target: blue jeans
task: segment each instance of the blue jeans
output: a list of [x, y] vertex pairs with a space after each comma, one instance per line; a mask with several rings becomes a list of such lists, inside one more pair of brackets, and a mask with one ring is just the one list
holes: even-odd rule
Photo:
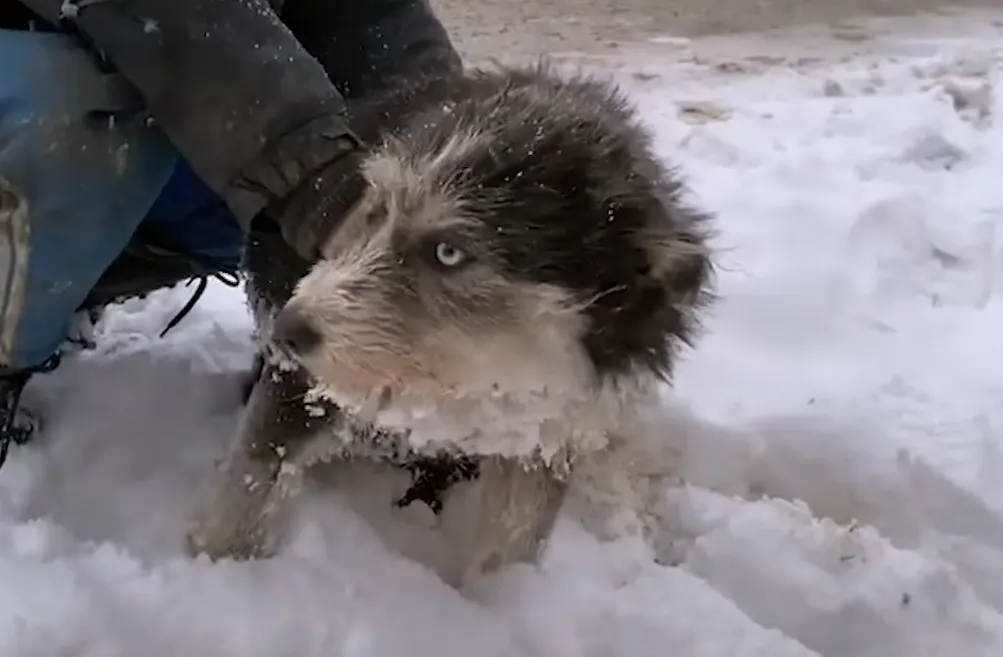
[[142, 121], [140, 100], [122, 77], [103, 71], [95, 58], [73, 36], [56, 33], [0, 30], [0, 372], [39, 366], [57, 351], [65, 339], [73, 316], [107, 267], [120, 255], [142, 222], [155, 223], [174, 237], [174, 248], [235, 261], [240, 248], [241, 231], [223, 204], [189, 168], [159, 129]]

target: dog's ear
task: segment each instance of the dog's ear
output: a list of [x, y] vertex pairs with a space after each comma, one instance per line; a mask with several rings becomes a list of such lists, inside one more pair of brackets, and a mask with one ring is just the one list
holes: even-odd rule
[[706, 228], [708, 217], [692, 211], [681, 205], [677, 199], [671, 197], [668, 202], [661, 202], [649, 207], [644, 226], [632, 235], [637, 252], [643, 259], [636, 270], [635, 293], [631, 295], [633, 325], [631, 329], [635, 344], [644, 347], [638, 354], [655, 374], [667, 379], [671, 373], [673, 350], [680, 342], [691, 345], [698, 327], [698, 311], [711, 300], [710, 292], [712, 265], [708, 243], [710, 236]]
[[[709, 236], [701, 231], [686, 229], [666, 225], [653, 229], [647, 229], [635, 235], [638, 249], [645, 254], [646, 262], [639, 272], [642, 284], [656, 285], [664, 290], [667, 299], [673, 306], [700, 306], [709, 283], [712, 269], [707, 241]], [[695, 225], [692, 218], [685, 223]]]

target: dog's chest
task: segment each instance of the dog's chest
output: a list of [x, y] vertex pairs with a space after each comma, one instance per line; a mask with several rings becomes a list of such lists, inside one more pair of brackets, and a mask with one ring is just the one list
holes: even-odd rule
[[[418, 408], [399, 405], [372, 414], [364, 411], [362, 407], [347, 410], [355, 413], [360, 425], [372, 423], [381, 430], [364, 435], [360, 432], [352, 450], [358, 454], [372, 453], [385, 458], [399, 457], [404, 454], [432, 454], [451, 453], [469, 456], [501, 456], [549, 463], [562, 461], [582, 452], [602, 449], [607, 444], [609, 431], [615, 429], [616, 414], [609, 404], [593, 398], [587, 399], [548, 398], [540, 394], [529, 399], [505, 394], [460, 399], [443, 399], [433, 405]], [[343, 437], [336, 437], [342, 445]]]

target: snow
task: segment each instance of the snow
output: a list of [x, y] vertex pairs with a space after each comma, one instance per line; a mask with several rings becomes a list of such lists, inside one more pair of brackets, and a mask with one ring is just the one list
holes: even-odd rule
[[[36, 443], [16, 450], [0, 474], [0, 653], [7, 657], [298, 657], [495, 656], [598, 657], [925, 657], [998, 655], [1003, 648], [1003, 375], [995, 350], [1003, 329], [1003, 122], [1003, 99], [990, 93], [1003, 77], [1003, 23], [984, 21], [950, 36], [902, 28], [866, 44], [751, 37], [723, 39], [669, 66], [641, 48], [617, 65], [658, 135], [658, 148], [686, 173], [695, 201], [719, 214], [720, 300], [708, 318], [706, 336], [680, 366], [675, 390], [666, 392], [666, 439], [678, 456], [678, 471], [646, 473], [650, 484], [643, 509], [624, 503], [606, 527], [584, 523], [572, 499], [541, 567], [514, 566], [462, 595], [441, 582], [430, 567], [436, 551], [418, 540], [422, 509], [391, 512], [388, 494], [373, 496], [368, 481], [386, 473], [357, 472], [333, 489], [316, 486], [308, 493], [289, 546], [274, 559], [247, 563], [192, 561], [182, 555], [182, 523], [236, 425], [241, 374], [250, 364], [250, 320], [239, 291], [214, 285], [188, 318], [161, 340], [156, 337], [189, 291], [165, 291], [111, 308], [98, 328], [98, 346], [34, 382], [25, 401], [49, 419]], [[735, 55], [767, 49], [772, 60]]]

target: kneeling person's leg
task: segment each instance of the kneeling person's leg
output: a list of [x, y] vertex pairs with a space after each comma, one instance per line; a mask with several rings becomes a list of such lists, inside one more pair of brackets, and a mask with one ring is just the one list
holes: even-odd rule
[[121, 77], [102, 71], [98, 61], [70, 35], [0, 29], [0, 375], [18, 377], [43, 365], [62, 345], [74, 315], [104, 271], [123, 250], [171, 174], [178, 155], [160, 131], [144, 122], [139, 99]]
[[144, 123], [139, 102], [121, 78], [101, 71], [95, 59], [70, 36], [51, 33], [0, 30], [0, 62], [11, 62], [0, 76], [0, 365], [9, 370], [37, 367], [54, 353], [64, 339], [72, 317], [102, 273], [121, 252], [168, 179], [178, 155], [160, 132]]

